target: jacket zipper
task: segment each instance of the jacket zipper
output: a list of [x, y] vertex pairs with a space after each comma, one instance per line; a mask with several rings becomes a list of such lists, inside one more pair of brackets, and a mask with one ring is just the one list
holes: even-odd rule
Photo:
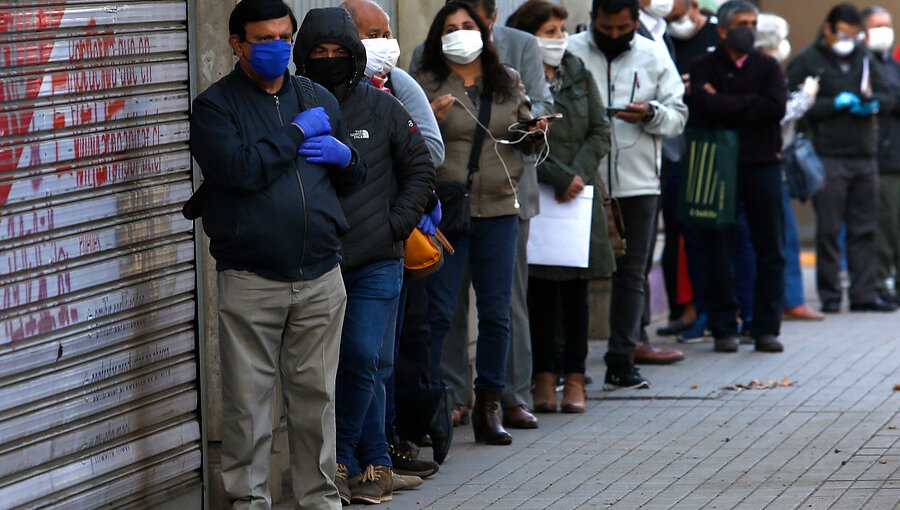
[[[612, 61], [607, 58], [607, 77], [608, 99], [608, 106], [614, 106], [612, 102], [614, 89], [612, 73], [611, 74]], [[611, 150], [607, 156], [608, 166], [608, 173], [607, 186], [610, 196], [612, 196], [613, 187], [612, 178], [613, 155]], [[614, 116], [610, 116], [609, 119], [611, 131], [615, 129], [614, 123]], [[618, 147], [613, 147], [616, 151], [616, 159], [618, 156]], [[612, 143], [615, 144], [615, 137], [613, 137]]]
[[[300, 264], [300, 279], [303, 280], [303, 268], [306, 254], [308, 230], [308, 215], [307, 204], [304, 187], [299, 169], [295, 158], [292, 162], [299, 185], [301, 196], [301, 201], [303, 206], [304, 218], [304, 226], [303, 243]], [[284, 127], [284, 121], [280, 107], [280, 100], [278, 96], [274, 95], [274, 99], [279, 121], [281, 126]]]

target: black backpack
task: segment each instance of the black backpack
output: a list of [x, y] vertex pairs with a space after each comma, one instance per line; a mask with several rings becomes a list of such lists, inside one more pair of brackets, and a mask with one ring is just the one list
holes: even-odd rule
[[[304, 76], [292, 76], [300, 105], [302, 111], [318, 106], [318, 101], [313, 82]], [[208, 189], [205, 183], [201, 183], [192, 195], [185, 203], [182, 209], [182, 213], [185, 218], [192, 221], [199, 219], [202, 215]]]

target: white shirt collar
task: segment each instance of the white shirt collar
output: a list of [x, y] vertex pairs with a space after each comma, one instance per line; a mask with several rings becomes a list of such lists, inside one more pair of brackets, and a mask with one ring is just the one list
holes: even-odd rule
[[660, 18], [656, 18], [648, 14], [644, 10], [640, 10], [640, 22], [644, 24], [656, 41], [662, 41], [667, 28], [667, 23], [665, 19]]

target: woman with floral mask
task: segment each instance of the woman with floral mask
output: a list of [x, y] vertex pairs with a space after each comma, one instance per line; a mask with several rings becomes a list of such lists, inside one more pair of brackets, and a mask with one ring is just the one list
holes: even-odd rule
[[[510, 16], [507, 25], [535, 35], [541, 49], [546, 77], [551, 87], [557, 111], [564, 115], [548, 134], [548, 141], [553, 150], [548, 158], [537, 167], [539, 182], [554, 187], [558, 202], [567, 202], [579, 195], [585, 186], [602, 186], [597, 170], [602, 159], [609, 151], [610, 139], [609, 125], [596, 83], [580, 58], [567, 51], [566, 8], [545, 0], [529, 0]], [[579, 413], [585, 410], [584, 372], [588, 348], [588, 313], [587, 292], [589, 279], [610, 277], [616, 265], [609, 240], [601, 193], [595, 188], [593, 206], [589, 267], [585, 269], [530, 265], [529, 271], [528, 295], [535, 385], [534, 408], [536, 412], [557, 412], [556, 379], [558, 372], [565, 375], [565, 383], [561, 411], [569, 413]], [[557, 367], [555, 334], [558, 321], [562, 321], [565, 341], [562, 363]]]
[[[531, 120], [530, 103], [518, 74], [502, 65], [488, 36], [488, 30], [468, 4], [452, 2], [438, 12], [430, 28], [415, 75], [430, 100], [445, 143], [445, 161], [436, 170], [437, 189], [444, 208], [443, 229], [455, 205], [449, 198], [450, 190], [455, 189], [457, 196], [468, 195], [469, 228], [447, 233], [456, 253], [446, 258], [443, 269], [428, 279], [429, 312], [432, 341], [432, 371], [439, 374], [444, 337], [449, 327], [466, 267], [470, 268], [477, 298], [478, 320], [476, 398], [472, 418], [476, 441], [491, 444], [510, 444], [513, 438], [502, 426], [499, 410], [499, 400], [504, 384], [510, 333], [510, 305], [518, 223], [518, 181], [522, 173], [522, 163], [512, 147], [525, 153], [533, 153], [543, 139], [528, 133], [546, 130], [546, 121], [540, 121], [530, 128], [511, 129], [516, 123]], [[473, 151], [476, 129], [484, 133], [481, 149]], [[478, 115], [485, 116], [489, 105], [490, 114], [485, 122], [477, 122]]]

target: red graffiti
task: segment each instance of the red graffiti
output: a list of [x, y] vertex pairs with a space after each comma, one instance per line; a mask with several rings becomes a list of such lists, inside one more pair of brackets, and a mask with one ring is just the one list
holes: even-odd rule
[[17, 32], [33, 32], [40, 31], [55, 30], [59, 28], [65, 12], [65, 8], [47, 9], [20, 9], [22, 8], [4, 12], [0, 12], [0, 33], [5, 34]]
[[4, 322], [4, 338], [14, 342], [42, 334], [49, 333], [78, 322], [78, 309], [63, 305], [55, 308]]

